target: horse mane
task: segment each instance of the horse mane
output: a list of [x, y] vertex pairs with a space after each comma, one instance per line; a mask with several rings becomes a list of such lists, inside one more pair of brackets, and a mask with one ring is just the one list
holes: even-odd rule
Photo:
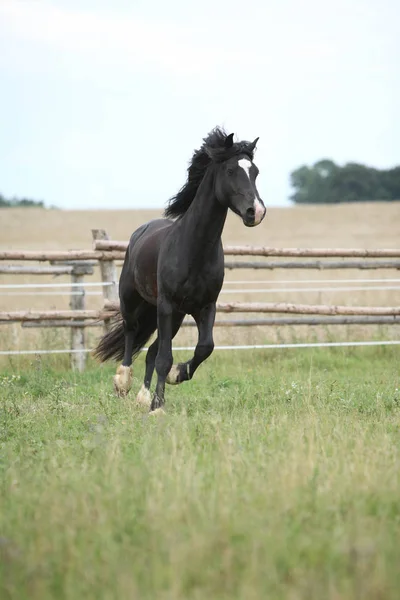
[[203, 140], [203, 144], [199, 150], [195, 150], [188, 168], [188, 176], [186, 182], [176, 195], [169, 199], [167, 207], [164, 212], [164, 216], [168, 218], [178, 218], [184, 215], [192, 203], [207, 169], [211, 162], [223, 162], [236, 155], [245, 154], [253, 161], [254, 147], [251, 143], [246, 141], [234, 142], [232, 146], [227, 149], [224, 145], [228, 135], [221, 127], [215, 127]]

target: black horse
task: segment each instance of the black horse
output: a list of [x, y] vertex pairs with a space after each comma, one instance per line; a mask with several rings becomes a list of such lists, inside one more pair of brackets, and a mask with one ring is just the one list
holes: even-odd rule
[[[213, 328], [216, 310], [216, 302], [224, 280], [224, 257], [221, 237], [228, 209], [239, 215], [246, 226], [251, 227], [262, 223], [266, 210], [256, 187], [257, 167], [253, 162], [253, 155], [258, 138], [251, 143], [246, 141], [234, 142], [233, 134], [227, 135], [221, 128], [216, 128], [204, 139], [200, 150], [195, 151], [188, 169], [187, 183], [169, 202], [163, 219], [152, 220], [138, 228], [132, 235], [127, 249], [119, 283], [120, 317], [111, 330], [104, 335], [94, 352], [95, 356], [102, 361], [110, 359], [123, 360], [114, 377], [114, 386], [118, 394], [125, 395], [130, 391], [132, 377], [131, 366], [134, 358], [157, 329], [159, 334], [147, 351], [144, 382], [137, 398], [137, 402], [149, 405], [152, 412], [164, 405], [165, 383], [178, 384], [192, 378], [197, 368], [214, 351]], [[173, 365], [172, 340], [177, 333], [186, 314], [194, 317], [198, 330], [198, 341], [192, 360]], [[155, 366], [157, 374], [156, 392], [151, 400], [150, 386]]]

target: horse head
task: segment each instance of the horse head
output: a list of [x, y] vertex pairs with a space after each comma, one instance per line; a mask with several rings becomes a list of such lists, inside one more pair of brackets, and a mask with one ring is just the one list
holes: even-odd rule
[[242, 142], [234, 143], [232, 134], [226, 136], [223, 148], [206, 147], [206, 151], [214, 164], [216, 171], [214, 183], [215, 196], [219, 202], [230, 209], [241, 217], [245, 226], [252, 227], [260, 224], [266, 213], [266, 209], [257, 189], [256, 180], [259, 171], [253, 160], [254, 151], [259, 137], [252, 142]]

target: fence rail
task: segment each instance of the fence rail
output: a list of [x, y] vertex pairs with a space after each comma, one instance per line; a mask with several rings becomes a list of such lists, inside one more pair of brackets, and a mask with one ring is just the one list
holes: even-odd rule
[[[50, 266], [22, 265], [0, 265], [0, 274], [28, 275], [71, 275], [71, 283], [26, 284], [1, 285], [0, 289], [70, 287], [70, 310], [44, 310], [0, 311], [0, 324], [20, 322], [23, 327], [69, 327], [71, 331], [71, 358], [73, 367], [80, 370], [84, 368], [87, 351], [85, 347], [85, 328], [100, 326], [108, 329], [119, 310], [116, 262], [124, 259], [128, 242], [110, 240], [105, 230], [94, 229], [92, 233], [93, 249], [60, 251], [0, 251], [0, 263], [6, 261], [48, 262]], [[362, 270], [395, 269], [400, 270], [400, 249], [308, 248], [283, 248], [231, 245], [224, 248], [224, 256], [253, 257], [267, 257], [273, 260], [226, 260], [225, 269], [247, 269], [332, 270], [355, 269]], [[341, 325], [400, 324], [400, 306], [358, 306], [284, 303], [280, 302], [218, 302], [217, 313], [270, 313], [272, 317], [237, 319], [217, 319], [216, 327], [326, 325]], [[342, 291], [351, 291], [362, 289], [354, 285], [347, 288], [276, 288], [261, 290], [238, 289], [223, 290], [224, 293], [272, 293]], [[96, 310], [87, 310], [85, 304], [86, 294], [103, 294], [104, 306]], [[100, 266], [101, 282], [84, 282], [84, 276], [93, 274], [95, 265]], [[380, 283], [399, 283], [399, 279], [382, 279], [362, 279], [357, 282]], [[278, 345], [250, 346], [253, 347], [308, 347], [314, 344]], [[383, 289], [398, 289], [397, 286], [366, 287], [369, 291]], [[85, 286], [101, 286], [100, 292], [85, 292]], [[334, 282], [333, 280], [303, 280], [301, 284], [310, 283]], [[186, 328], [194, 326], [193, 320], [186, 319], [183, 324]], [[340, 279], [335, 282], [356, 283], [351, 279]], [[277, 284], [300, 282], [286, 280], [272, 283]], [[248, 284], [248, 280], [239, 282], [226, 281], [227, 284], [239, 283]], [[9, 351], [16, 355], [20, 351]], [[330, 345], [347, 345], [341, 343]]]
[[[217, 327], [229, 327], [270, 326], [301, 326], [305, 325], [309, 326], [330, 325], [387, 325], [400, 324], [400, 317], [395, 315], [390, 316], [323, 316], [281, 317], [269, 317], [261, 319], [228, 319], [216, 320], [214, 324]], [[26, 328], [49, 327], [102, 327], [102, 321], [98, 320], [75, 321], [61, 320], [53, 319], [55, 320], [29, 321], [23, 321], [21, 326]], [[197, 327], [194, 320], [184, 319], [181, 327]]]
[[47, 251], [16, 251], [0, 251], [0, 260], [20, 261], [36, 261], [40, 262], [53, 261], [86, 261], [90, 260], [94, 261], [111, 260], [124, 260], [125, 252], [114, 251], [106, 252], [90, 250]]
[[[391, 340], [385, 341], [374, 340], [370, 341], [356, 341], [334, 342], [319, 342], [297, 343], [283, 343], [265, 344], [243, 345], [218, 345], [214, 347], [214, 351], [239, 350], [272, 349], [322, 348], [349, 347], [393, 346], [400, 345], [400, 340]], [[54, 349], [52, 350], [44, 349], [42, 350], [28, 350], [6, 351], [0, 351], [0, 356], [25, 355], [58, 354], [69, 354], [82, 351], [78, 350], [64, 349]], [[195, 351], [195, 346], [179, 347], [172, 347], [173, 351]], [[89, 353], [93, 351], [90, 349], [86, 349], [82, 352]], [[145, 352], [149, 349], [145, 347], [139, 351]]]
[[349, 261], [345, 260], [339, 261], [325, 261], [320, 260], [316, 261], [225, 261], [225, 269], [231, 270], [234, 269], [249, 269], [258, 270], [263, 269], [268, 270], [285, 269], [296, 270], [300, 269], [321, 270], [331, 270], [354, 269], [368, 270], [385, 269], [395, 269], [400, 270], [400, 261], [390, 260], [365, 260]]
[[74, 266], [37, 266], [3, 265], [0, 264], [0, 274], [32, 275], [69, 275], [72, 273]]
[[[362, 249], [340, 248], [281, 248], [261, 246], [248, 246], [235, 245], [224, 247], [224, 255], [231, 255], [262, 256], [285, 257], [334, 257], [387, 258], [400, 258], [400, 249]], [[128, 241], [102, 240], [99, 239], [94, 242], [94, 249], [97, 251], [125, 251], [128, 245]]]
[[98, 319], [99, 321], [103, 321], [116, 315], [116, 310], [95, 310], [73, 309], [71, 310], [60, 310], [38, 311], [0, 311], [0, 322], [11, 321], [17, 322], [28, 321], [55, 320], [65, 320], [78, 319], [82, 320], [91, 319]]
[[[273, 303], [233, 302], [231, 303], [217, 303], [217, 312], [228, 313], [280, 313], [303, 314], [326, 315], [349, 315], [372, 316], [396, 316], [400, 315], [400, 306], [392, 307], [378, 307], [356, 306], [334, 305], [309, 305], [303, 304]], [[112, 312], [113, 310], [116, 315], [119, 311], [119, 303], [106, 301], [104, 306], [105, 310]]]

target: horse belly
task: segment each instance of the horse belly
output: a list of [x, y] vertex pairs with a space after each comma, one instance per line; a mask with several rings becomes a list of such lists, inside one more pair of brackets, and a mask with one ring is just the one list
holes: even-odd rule
[[149, 303], [155, 305], [157, 304], [157, 298], [158, 294], [157, 285], [157, 281], [150, 277], [146, 277], [143, 282], [142, 280], [136, 282], [136, 288], [141, 297]]
[[157, 276], [157, 267], [160, 245], [167, 229], [171, 224], [167, 222], [161, 221], [161, 223], [155, 222], [158, 227], [155, 231], [148, 230], [147, 235], [145, 235], [132, 247], [131, 261], [133, 269], [134, 286], [143, 299], [156, 306], [157, 302], [158, 293]]

